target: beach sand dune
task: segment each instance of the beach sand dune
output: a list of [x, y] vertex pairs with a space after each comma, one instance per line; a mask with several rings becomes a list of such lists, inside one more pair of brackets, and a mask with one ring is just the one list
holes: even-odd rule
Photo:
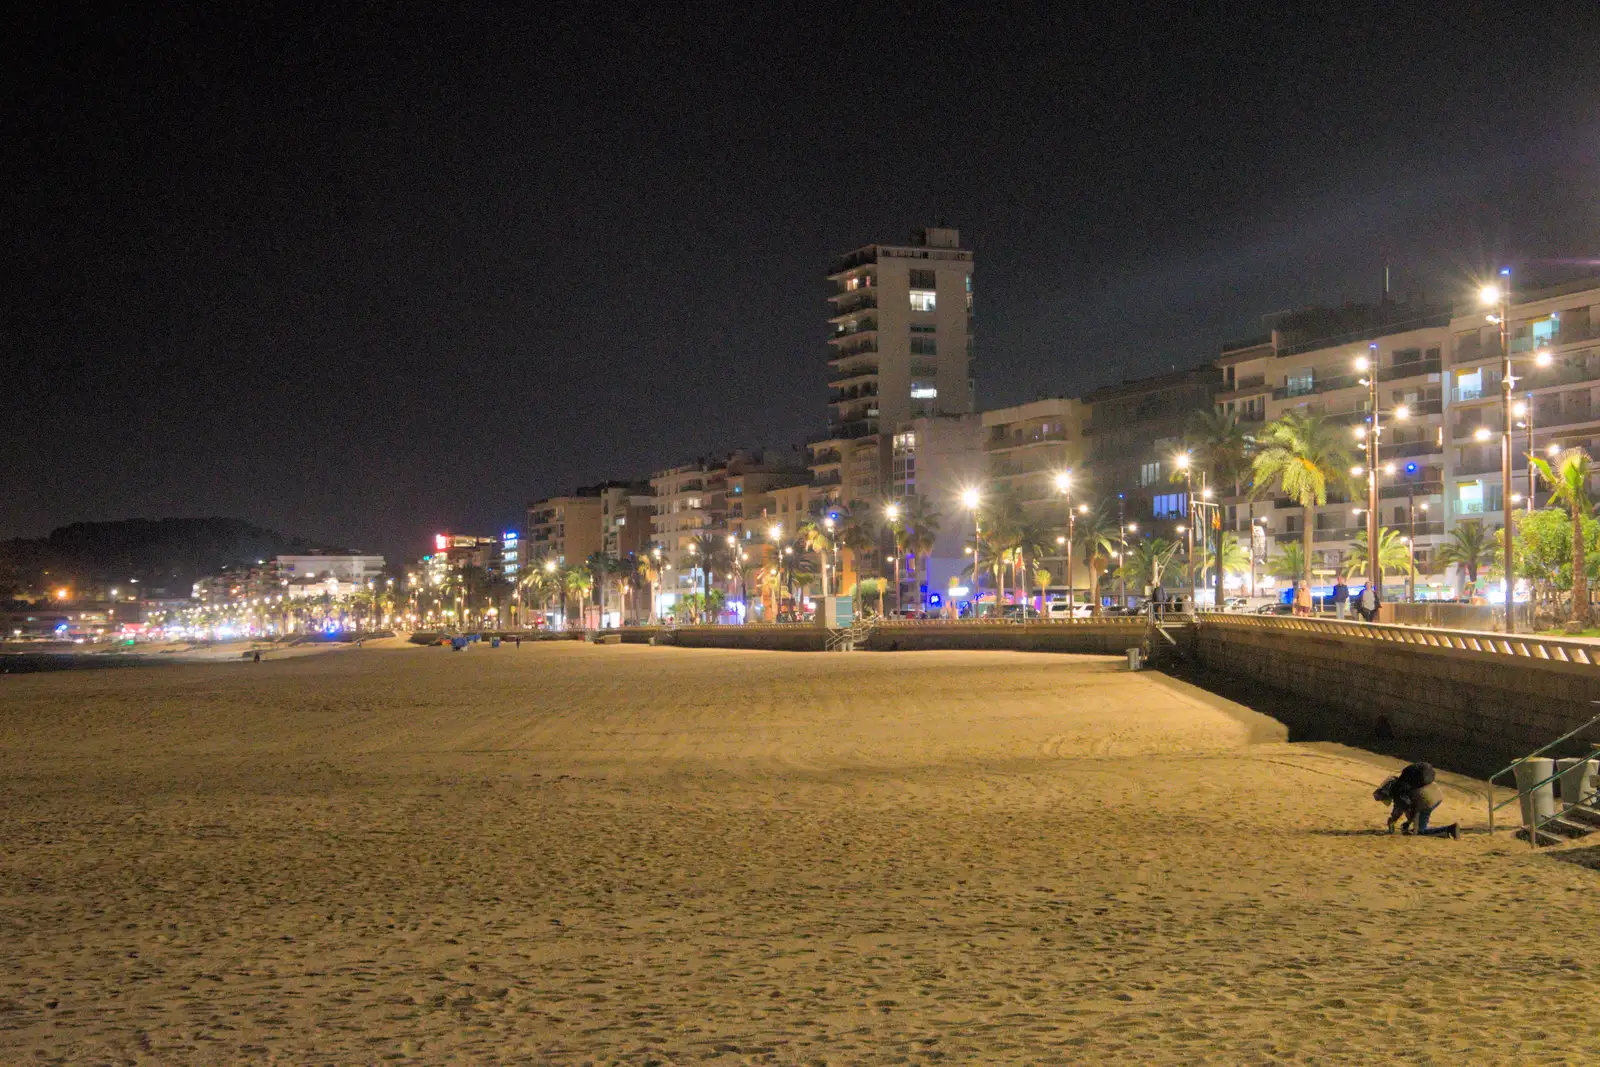
[[[1394, 762], [1335, 745], [1290, 745], [1278, 724], [1183, 684], [1102, 658], [994, 653], [784, 654], [561, 644], [469, 650], [370, 648], [276, 662], [5, 677], [0, 692], [0, 1063], [1128, 1063], [1593, 1062], [1600, 1007], [1593, 995], [1600, 873], [1498, 837], [1472, 832], [1459, 843], [1378, 835], [1385, 811], [1369, 795]], [[1447, 818], [1482, 828], [1481, 784], [1445, 776]]]

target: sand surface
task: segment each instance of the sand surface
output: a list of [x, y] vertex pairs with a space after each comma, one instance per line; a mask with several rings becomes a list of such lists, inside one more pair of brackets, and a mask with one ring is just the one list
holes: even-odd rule
[[[1374, 835], [1385, 813], [1368, 795], [1393, 762], [1333, 745], [1287, 745], [1277, 724], [1181, 684], [1101, 658], [991, 653], [779, 654], [549, 644], [453, 652], [396, 645], [272, 662], [15, 676], [0, 685], [0, 1064], [383, 1063], [1435, 1063], [1594, 1062], [1600, 873], [1522, 844], [1475, 832], [1459, 843]], [[1473, 782], [1449, 778], [1444, 813], [1478, 831], [1485, 818]]]

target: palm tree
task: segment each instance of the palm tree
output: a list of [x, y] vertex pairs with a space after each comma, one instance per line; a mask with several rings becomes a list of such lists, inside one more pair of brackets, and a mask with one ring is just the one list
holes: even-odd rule
[[702, 596], [709, 596], [715, 569], [725, 555], [726, 546], [724, 541], [711, 533], [702, 533], [691, 538], [688, 545], [690, 554], [696, 566], [701, 570], [702, 580]]
[[[1220, 551], [1224, 575], [1248, 572], [1250, 566], [1249, 555], [1240, 544], [1236, 533], [1224, 530], [1221, 534]], [[1201, 570], [1203, 575], [1210, 576], [1215, 569], [1217, 553], [1208, 553], [1201, 561]], [[1226, 582], [1218, 581], [1218, 590], [1222, 589]]]
[[[1380, 581], [1383, 574], [1391, 570], [1407, 571], [1410, 564], [1410, 551], [1402, 536], [1394, 528], [1380, 527], [1378, 558]], [[1346, 559], [1343, 572], [1345, 577], [1357, 577], [1368, 573], [1368, 560], [1369, 554], [1366, 531], [1362, 531], [1352, 540], [1351, 549]]]
[[1252, 463], [1253, 493], [1261, 496], [1275, 486], [1303, 509], [1302, 579], [1309, 589], [1311, 582], [1311, 556], [1309, 549], [1312, 534], [1314, 509], [1327, 503], [1328, 487], [1342, 488], [1347, 485], [1351, 456], [1338, 427], [1319, 416], [1289, 412], [1265, 427], [1258, 438]]
[[863, 578], [859, 577], [851, 593], [858, 603], [869, 597], [876, 596], [878, 603], [878, 614], [882, 617], [884, 606], [884, 593], [887, 583], [883, 578], [871, 577]]
[[[926, 500], [919, 495], [907, 498], [903, 503], [902, 527], [905, 531], [905, 550], [911, 554], [916, 564], [920, 564], [921, 576], [917, 584], [919, 590], [925, 589], [928, 582], [928, 556], [932, 551], [939, 535], [941, 519], [940, 513], [929, 509]], [[925, 598], [919, 607], [926, 610]]]
[[1090, 574], [1089, 589], [1093, 614], [1099, 615], [1101, 611], [1099, 588], [1101, 575], [1107, 570], [1121, 539], [1121, 530], [1113, 514], [1103, 505], [1088, 513], [1077, 518], [1074, 528], [1074, 546], [1089, 569]]
[[1434, 558], [1440, 565], [1456, 565], [1464, 571], [1468, 586], [1476, 586], [1480, 569], [1491, 564], [1495, 558], [1497, 537], [1478, 520], [1467, 520], [1458, 524], [1451, 534], [1451, 539], [1439, 548]]
[[[812, 519], [800, 524], [798, 539], [803, 551], [817, 553], [819, 573], [826, 573], [826, 554], [836, 547], [835, 531], [827, 529], [820, 521]], [[825, 578], [822, 591], [826, 594], [828, 588]]]
[[577, 600], [580, 626], [582, 622], [585, 599], [594, 585], [594, 578], [585, 565], [577, 565], [566, 569], [562, 576], [562, 586], [565, 592]]
[[1180, 559], [1183, 546], [1180, 542], [1170, 542], [1161, 537], [1150, 540], [1137, 542], [1130, 548], [1125, 561], [1126, 577], [1134, 582], [1136, 586], [1159, 586], [1166, 571], [1175, 560]]
[[1190, 418], [1185, 430], [1185, 444], [1201, 463], [1210, 470], [1217, 482], [1222, 484], [1233, 483], [1235, 496], [1239, 496], [1242, 481], [1250, 471], [1252, 440], [1244, 431], [1234, 413], [1214, 411], [1196, 411]]
[[996, 613], [1000, 613], [1005, 596], [1004, 570], [1007, 565], [1013, 565], [1020, 554], [1021, 526], [1025, 518], [1020, 503], [1013, 493], [994, 493], [986, 502], [982, 524], [984, 537], [989, 540], [996, 581]]
[[1029, 585], [1028, 580], [1030, 572], [1038, 570], [1052, 540], [1053, 528], [1025, 517], [1013, 527], [1014, 558], [1020, 577], [1019, 587], [1025, 604], [1029, 601]]
[[621, 568], [620, 560], [600, 549], [587, 556], [584, 566], [590, 575], [597, 593], [595, 598], [603, 619], [607, 604], [606, 590], [614, 581]]
[[1551, 489], [1551, 502], [1566, 507], [1572, 522], [1572, 578], [1573, 622], [1584, 628], [1592, 626], [1593, 618], [1589, 601], [1583, 521], [1593, 511], [1593, 502], [1589, 499], [1588, 486], [1592, 464], [1590, 455], [1581, 446], [1562, 450], [1552, 461], [1537, 457], [1532, 457], [1541, 478]]
[[849, 506], [850, 510], [842, 522], [837, 535], [838, 542], [851, 553], [852, 567], [858, 579], [874, 574], [881, 575], [883, 569], [880, 564], [869, 568], [862, 566], [864, 562], [877, 559], [880, 547], [880, 537], [885, 525], [880, 508], [875, 508], [861, 501], [852, 501]]
[[1271, 558], [1267, 564], [1268, 571], [1277, 578], [1290, 579], [1297, 579], [1304, 573], [1310, 573], [1305, 560], [1305, 552], [1303, 544], [1298, 542], [1287, 542], [1280, 546], [1279, 554]]

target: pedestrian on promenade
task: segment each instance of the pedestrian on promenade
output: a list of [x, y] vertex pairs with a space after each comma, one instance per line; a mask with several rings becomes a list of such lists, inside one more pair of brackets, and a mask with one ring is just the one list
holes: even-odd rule
[[1312, 599], [1310, 585], [1304, 582], [1297, 582], [1294, 594], [1294, 614], [1300, 616], [1310, 616], [1312, 612]]
[[1378, 613], [1378, 599], [1372, 583], [1368, 582], [1363, 588], [1356, 609], [1358, 614], [1363, 621], [1370, 623], [1374, 621]]
[[1339, 576], [1336, 580], [1332, 593], [1332, 599], [1337, 616], [1341, 620], [1347, 618], [1347, 610], [1350, 597], [1349, 589], [1343, 578]]

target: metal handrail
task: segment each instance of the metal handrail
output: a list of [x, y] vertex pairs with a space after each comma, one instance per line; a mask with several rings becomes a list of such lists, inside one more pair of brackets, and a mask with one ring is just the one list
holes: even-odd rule
[[[1600, 722], [1600, 713], [1588, 721], [1488, 777], [1488, 823], [1490, 834], [1494, 832], [1494, 812], [1557, 780], [1563, 772], [1556, 770], [1549, 776], [1525, 789], [1520, 789], [1505, 801], [1498, 804], [1494, 802], [1495, 780], [1530, 760], [1538, 757], [1556, 746]], [[1531, 816], [1530, 841], [1536, 848], [1538, 827], [1548, 824], [1576, 805], [1572, 804], [1565, 805], [1562, 811], [1554, 814], [1542, 822], [1534, 815], [1531, 801], [1528, 809]], [[1596, 705], [1600, 705], [1600, 701], [1590, 701]]]
[[1290, 616], [1271, 616], [1219, 613], [1205, 613], [1204, 625], [1296, 631], [1430, 648], [1461, 651], [1587, 666], [1600, 666], [1600, 646], [1575, 639], [1501, 633], [1489, 631], [1450, 630]]

